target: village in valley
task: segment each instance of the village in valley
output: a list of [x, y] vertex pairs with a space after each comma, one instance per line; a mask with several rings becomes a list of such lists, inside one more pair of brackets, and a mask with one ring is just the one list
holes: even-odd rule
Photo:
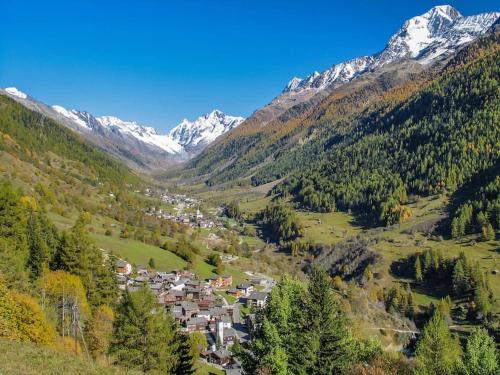
[[148, 187], [143, 194], [147, 197], [157, 198], [163, 204], [171, 207], [171, 210], [154, 206], [150, 207], [146, 214], [161, 219], [169, 220], [184, 224], [191, 227], [208, 228], [223, 228], [223, 223], [214, 216], [210, 217], [206, 217], [200, 210], [201, 201], [195, 198], [182, 194], [169, 193], [168, 191], [156, 191]]
[[[255, 312], [265, 306], [268, 295], [275, 283], [273, 279], [264, 275], [259, 275], [248, 272], [248, 280], [233, 286], [233, 277], [229, 275], [218, 275], [205, 280], [199, 279], [195, 273], [184, 270], [180, 271], [160, 272], [144, 266], [135, 267], [127, 261], [118, 259], [115, 263], [115, 270], [120, 289], [131, 291], [135, 291], [147, 286], [157, 298], [160, 305], [164, 307], [166, 311], [172, 315], [183, 331], [190, 333], [198, 332], [204, 335], [208, 346], [200, 348], [200, 360], [225, 369], [227, 373], [237, 374], [241, 373], [241, 366], [233, 356], [229, 349], [237, 339], [240, 343], [250, 340], [252, 333], [252, 328], [255, 318]], [[225, 296], [231, 296], [234, 302], [229, 304]]]

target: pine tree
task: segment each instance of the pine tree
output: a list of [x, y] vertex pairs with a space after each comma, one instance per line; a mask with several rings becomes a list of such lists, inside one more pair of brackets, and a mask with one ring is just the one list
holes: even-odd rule
[[180, 375], [189, 375], [195, 372], [194, 364], [195, 366], [195, 359], [192, 354], [189, 338], [186, 334], [177, 333], [175, 338], [177, 346], [175, 354], [177, 358], [176, 364], [172, 372], [173, 374]]
[[432, 257], [430, 253], [430, 251], [425, 251], [424, 258], [424, 265], [423, 270], [425, 275], [427, 275], [431, 268], [432, 264]]
[[459, 258], [456, 262], [454, 268], [453, 267], [452, 280], [453, 291], [456, 296], [461, 296], [465, 291], [467, 287], [466, 282], [466, 275], [465, 266], [463, 260]]
[[459, 341], [452, 337], [447, 325], [437, 309], [433, 316], [425, 327], [421, 337], [417, 344], [415, 354], [418, 365], [418, 369], [417, 373], [423, 375], [433, 375], [437, 374], [444, 375], [451, 375], [456, 374], [460, 366], [461, 352]]
[[475, 328], [467, 339], [463, 362], [465, 375], [496, 375], [500, 369], [500, 360], [494, 339], [490, 336], [488, 334], [486, 330], [481, 328]]
[[420, 283], [423, 279], [421, 263], [420, 258], [421, 257], [417, 255], [415, 262], [414, 269], [415, 267], [415, 280]]
[[171, 373], [172, 369], [176, 362], [175, 349], [175, 325], [171, 316], [167, 314], [158, 305], [155, 297], [148, 288], [144, 286], [141, 290], [131, 293], [126, 291], [120, 304], [117, 309], [116, 316], [113, 326], [113, 337], [110, 352], [121, 366], [128, 368], [140, 370], [144, 372], [153, 371]]
[[349, 365], [353, 363], [355, 359], [355, 354], [353, 350], [354, 341], [347, 325], [347, 321], [342, 311], [338, 301], [333, 298], [330, 280], [325, 270], [314, 267], [311, 272], [308, 290], [307, 308], [307, 315], [309, 322], [309, 333], [312, 337], [313, 347], [315, 350], [311, 368], [309, 373], [322, 374], [343, 373]]
[[495, 232], [492, 225], [489, 222], [483, 226], [482, 229], [482, 240], [485, 241], [490, 241], [495, 239]]
[[49, 256], [49, 250], [47, 245], [44, 241], [40, 226], [35, 214], [32, 210], [29, 214], [27, 229], [27, 233], [29, 250], [28, 266], [30, 270], [30, 278], [33, 280], [37, 279], [42, 273], [43, 268], [47, 265]]
[[156, 269], [156, 266], [154, 258], [150, 258], [148, 262], [149, 267], [152, 269]]

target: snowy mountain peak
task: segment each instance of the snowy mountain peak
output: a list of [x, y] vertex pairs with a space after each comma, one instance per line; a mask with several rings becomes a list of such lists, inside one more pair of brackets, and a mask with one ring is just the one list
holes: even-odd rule
[[304, 90], [322, 90], [332, 85], [348, 82], [361, 74], [386, 64], [403, 59], [415, 59], [421, 63], [426, 64], [433, 61], [440, 56], [447, 55], [457, 50], [458, 47], [473, 40], [486, 33], [499, 17], [500, 13], [493, 12], [464, 17], [456, 9], [449, 5], [440, 5], [432, 8], [423, 14], [407, 20], [403, 25], [389, 40], [384, 50], [371, 56], [359, 57], [333, 66], [320, 74], [315, 72], [303, 80], [293, 78], [284, 88], [283, 93], [289, 92], [294, 93]]
[[9, 94], [22, 99], [26, 99], [28, 97], [27, 94], [26, 94], [14, 87], [10, 87], [3, 89]]
[[239, 125], [245, 119], [241, 117], [229, 116], [217, 109], [201, 116], [194, 122], [185, 119], [167, 134], [160, 134], [153, 128], [148, 126], [144, 126], [134, 121], [126, 121], [114, 116], [107, 116], [95, 117], [87, 112], [75, 110], [68, 110], [61, 106], [55, 105], [51, 108], [58, 113], [81, 127], [83, 131], [90, 131], [105, 136], [112, 133], [116, 136], [124, 137], [150, 145], [172, 154], [183, 154], [186, 152], [196, 151], [200, 149], [217, 138], [217, 137]]
[[188, 151], [204, 146], [213, 141], [219, 136], [236, 127], [244, 121], [243, 117], [230, 116], [225, 114], [221, 111], [216, 109], [206, 114], [201, 116], [193, 122], [185, 119], [170, 131], [169, 135], [173, 140], [177, 142]]
[[294, 91], [303, 80], [301, 78], [297, 77], [293, 77], [288, 83], [284, 89], [283, 92], [287, 92]]

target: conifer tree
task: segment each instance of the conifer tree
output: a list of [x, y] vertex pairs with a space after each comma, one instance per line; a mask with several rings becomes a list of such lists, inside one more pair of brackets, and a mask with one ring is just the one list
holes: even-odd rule
[[423, 279], [421, 262], [420, 260], [420, 256], [417, 255], [415, 262], [414, 269], [415, 267], [415, 280], [420, 283]]
[[459, 369], [461, 357], [461, 350], [459, 342], [451, 334], [446, 323], [437, 309], [434, 314], [425, 327], [421, 337], [417, 344], [415, 354], [418, 365], [417, 375], [433, 375], [437, 374], [444, 375], [455, 375]]
[[343, 313], [338, 301], [333, 298], [331, 281], [325, 270], [316, 267], [313, 267], [311, 272], [307, 300], [307, 318], [309, 321], [309, 332], [313, 340], [314, 355], [311, 368], [309, 373], [322, 374], [342, 373], [355, 361], [355, 354], [353, 350], [354, 342], [352, 335], [348, 328], [346, 318]]
[[153, 371], [171, 373], [176, 363], [175, 346], [175, 325], [173, 319], [159, 307], [155, 297], [148, 288], [145, 287], [135, 292], [125, 292], [122, 300], [117, 309], [116, 316], [113, 326], [113, 337], [110, 349], [110, 353], [115, 357], [117, 362], [123, 367], [140, 370], [144, 372]]
[[496, 375], [500, 369], [500, 358], [493, 338], [489, 336], [486, 330], [481, 328], [475, 328], [467, 339], [463, 362], [464, 372], [467, 375]]
[[194, 364], [195, 366], [195, 359], [192, 354], [189, 338], [186, 334], [177, 333], [175, 338], [177, 346], [175, 354], [177, 358], [176, 364], [172, 372], [173, 374], [178, 375], [189, 375], [195, 372]]

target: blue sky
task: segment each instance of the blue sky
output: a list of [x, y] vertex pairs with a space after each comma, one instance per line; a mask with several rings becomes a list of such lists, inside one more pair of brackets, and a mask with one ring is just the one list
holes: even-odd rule
[[[85, 110], [97, 115], [115, 115], [125, 120], [134, 120], [165, 132], [185, 117], [192, 119], [217, 107], [229, 114], [247, 116], [277, 95], [292, 76], [304, 76], [315, 70], [323, 70], [334, 64], [350, 58], [379, 51], [406, 19], [424, 12], [433, 6], [443, 4], [425, 0], [408, 2], [381, 0], [375, 1], [259, 1], [119, 0], [113, 1], [77, 0], [2, 0], [2, 32], [0, 36], [0, 87], [14, 86], [47, 103]], [[448, 1], [464, 15], [500, 10], [498, 1], [464, 1]]]

